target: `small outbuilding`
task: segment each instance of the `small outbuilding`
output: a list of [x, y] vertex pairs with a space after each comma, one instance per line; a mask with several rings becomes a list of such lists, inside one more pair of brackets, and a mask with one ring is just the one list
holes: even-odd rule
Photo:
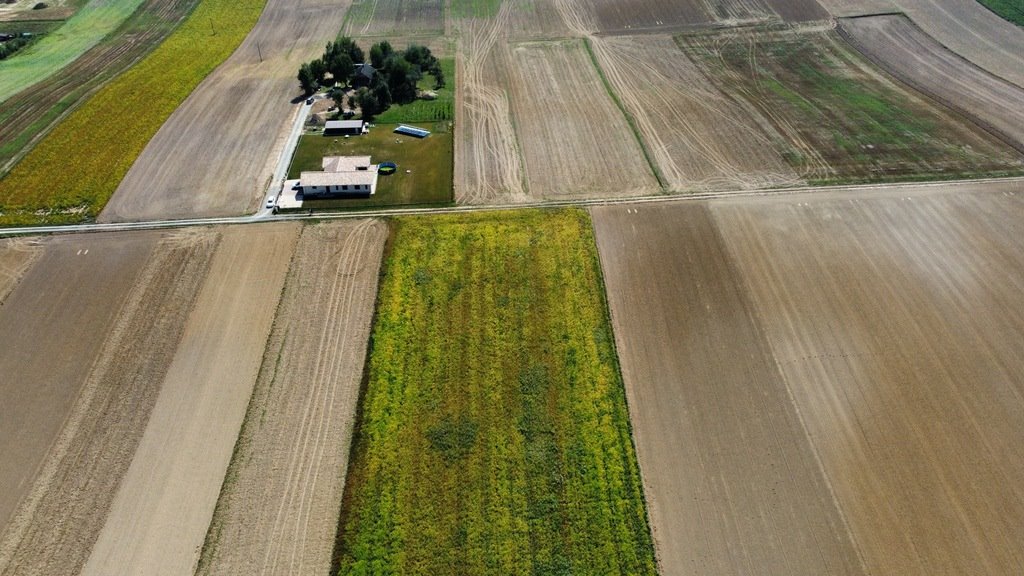
[[396, 133], [412, 136], [419, 138], [424, 138], [430, 134], [430, 131], [420, 128], [403, 124], [398, 126], [394, 131]]
[[369, 132], [366, 123], [362, 120], [332, 120], [325, 123], [324, 136], [337, 135], [360, 135]]

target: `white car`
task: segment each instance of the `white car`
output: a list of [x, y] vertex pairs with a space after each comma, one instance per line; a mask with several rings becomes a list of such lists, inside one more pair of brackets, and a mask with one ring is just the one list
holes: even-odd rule
[[267, 209], [271, 209], [275, 207], [276, 201], [276, 196], [268, 196], [266, 202], [265, 206]]

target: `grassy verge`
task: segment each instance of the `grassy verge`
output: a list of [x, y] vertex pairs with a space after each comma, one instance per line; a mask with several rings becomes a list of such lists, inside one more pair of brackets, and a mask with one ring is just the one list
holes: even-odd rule
[[350, 138], [316, 135], [301, 136], [290, 167], [288, 177], [297, 179], [302, 171], [321, 171], [323, 156], [369, 155], [374, 163], [392, 161], [398, 165], [398, 172], [389, 176], [379, 176], [377, 192], [369, 199], [306, 200], [302, 208], [316, 210], [361, 208], [381, 206], [410, 205], [435, 205], [451, 203], [453, 193], [453, 139], [448, 122], [422, 126], [432, 130], [432, 134], [423, 139], [394, 134], [395, 125], [376, 124], [369, 134]]
[[[679, 36], [680, 47], [726, 92], [746, 99], [767, 117], [781, 134], [779, 154], [799, 173], [816, 182], [858, 182], [957, 178], [968, 175], [1005, 173], [1021, 170], [1021, 156], [983, 131], [923, 99], [911, 99], [910, 94], [897, 85], [884, 81], [871, 65], [857, 56], [836, 35], [751, 34], [748, 41], [721, 42], [714, 36]], [[806, 150], [814, 150], [815, 157], [807, 156]]]
[[108, 34], [113, 31], [136, 10], [143, 0], [112, 0], [108, 2], [93, 2], [85, 5], [61, 26], [36, 43], [8, 59], [0, 61], [0, 103], [29, 86], [53, 74], [103, 39]]
[[436, 92], [437, 96], [436, 100], [416, 100], [408, 104], [394, 104], [386, 111], [378, 116], [375, 121], [382, 124], [439, 122], [453, 120], [455, 75], [455, 58], [441, 58], [439, 62], [447, 84], [441, 89], [434, 90], [434, 77], [426, 74], [417, 87], [421, 90], [432, 90]]
[[605, 305], [591, 227], [584, 211], [569, 210], [397, 219], [380, 293], [359, 427], [347, 480], [336, 558], [339, 574], [656, 574], [656, 568], [622, 386]]
[[0, 183], [0, 226], [88, 221], [98, 214], [142, 150], [166, 119], [200, 82], [238, 46], [255, 23], [266, 0], [203, 0], [187, 21], [146, 58], [103, 88], [53, 130]]
[[1024, 26], [1024, 0], [979, 0], [981, 4], [1001, 17], [1019, 26]]

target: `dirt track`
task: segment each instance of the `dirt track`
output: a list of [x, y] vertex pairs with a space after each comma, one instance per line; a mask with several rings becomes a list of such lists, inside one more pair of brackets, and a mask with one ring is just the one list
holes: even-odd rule
[[[608, 207], [593, 210], [642, 470], [664, 574], [747, 573], [996, 574], [1018, 573], [1024, 562], [1024, 455], [1024, 362], [1020, 353], [1024, 316], [1019, 295], [1024, 286], [1024, 241], [1019, 224], [1024, 215], [1024, 185], [1013, 183], [904, 188], [887, 193], [829, 193], [760, 200], [715, 201], [706, 209], [688, 203]], [[818, 513], [787, 513], [818, 502]]]
[[153, 249], [160, 234], [147, 232], [126, 237], [118, 234], [97, 234], [40, 239], [42, 253], [0, 307], [0, 431], [0, 531], [5, 530], [18, 505], [31, 489], [32, 482], [59, 434], [92, 365], [124, 299]]
[[329, 574], [351, 439], [375, 298], [381, 256], [388, 227], [379, 220], [305, 226], [296, 253], [236, 451], [207, 539], [198, 574], [224, 575], [273, 574]]
[[[1019, 150], [1024, 152], [1024, 89], [985, 72], [943, 47], [902, 16], [878, 16], [843, 20], [842, 27], [853, 39], [857, 48], [888, 71], [909, 84], [1000, 133]], [[1020, 55], [1020, 63], [1024, 67], [1024, 55]]]
[[0, 540], [0, 574], [7, 576], [20, 575], [78, 574], [83, 566], [103, 524], [117, 488], [132, 459], [181, 336], [189, 312], [216, 246], [217, 234], [208, 230], [200, 232], [173, 232], [160, 240], [125, 300], [110, 330], [100, 337], [104, 344], [40, 473], [33, 482], [32, 489]]
[[204, 282], [191, 311], [135, 455], [115, 495], [105, 522], [82, 574], [193, 574], [252, 390], [300, 227], [292, 223], [260, 226], [225, 228]]
[[772, 141], [764, 128], [769, 123], [753, 109], [744, 108], [715, 88], [678, 48], [671, 36], [645, 35], [593, 38], [591, 42], [600, 65], [628, 111], [635, 119], [640, 132], [670, 191], [761, 188], [798, 182], [798, 177], [774, 149]]
[[205, 79], [165, 123], [143, 151], [100, 216], [100, 221], [133, 221], [150, 219], [240, 215], [257, 209], [268, 186], [297, 106], [290, 102], [301, 94], [295, 77], [299, 65], [321, 53], [326, 42], [336, 37], [344, 18], [347, 1], [316, 0], [269, 0], [256, 26], [233, 55]]
[[[87, 51], [57, 74], [49, 77], [3, 102], [4, 112], [0, 125], [0, 142], [7, 143], [27, 132], [26, 144], [33, 143], [63, 118], [63, 113], [49, 122], [40, 122], [58, 103], [67, 110], [71, 110], [106, 82], [139, 60], [163, 40], [195, 5], [197, 0], [147, 0], [119, 28], [97, 45]], [[0, 173], [30, 148], [26, 145], [22, 149], [0, 156]]]

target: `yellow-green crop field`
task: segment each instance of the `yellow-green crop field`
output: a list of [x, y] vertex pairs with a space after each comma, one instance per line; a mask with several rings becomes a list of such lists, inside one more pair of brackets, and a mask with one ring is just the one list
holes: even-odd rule
[[0, 181], [0, 225], [25, 225], [51, 223], [70, 223], [91, 220], [98, 214], [144, 147], [174, 110], [210, 72], [233, 52], [254, 25], [266, 0], [203, 0], [187, 21], [146, 58], [106, 86], [60, 124]]
[[585, 211], [566, 209], [396, 219], [378, 304], [368, 376], [342, 510], [335, 564], [340, 574], [473, 575], [656, 574], [654, 554], [591, 227]]

